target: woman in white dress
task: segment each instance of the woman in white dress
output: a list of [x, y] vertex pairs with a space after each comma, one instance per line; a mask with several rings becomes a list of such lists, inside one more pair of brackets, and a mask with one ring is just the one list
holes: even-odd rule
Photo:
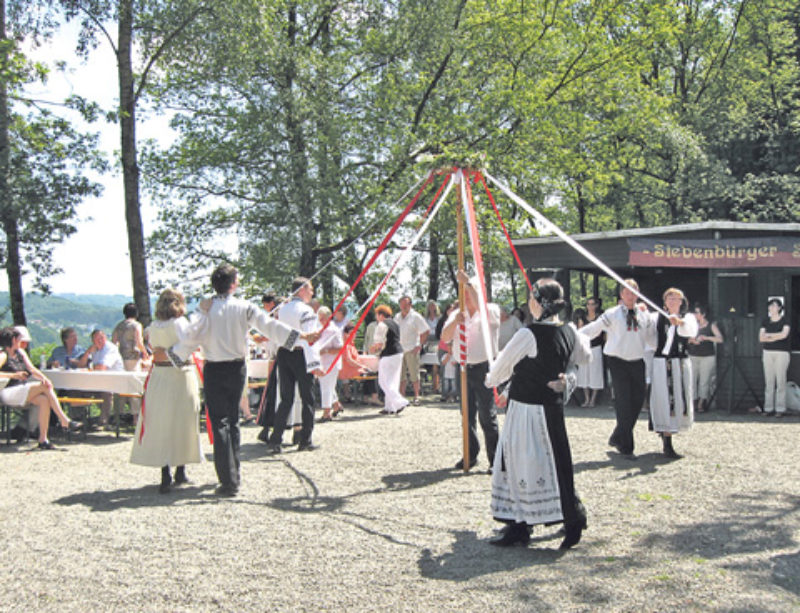
[[321, 367], [325, 375], [319, 377], [321, 400], [321, 406], [323, 413], [318, 422], [322, 423], [331, 421], [333, 417], [331, 411], [336, 415], [341, 411], [341, 407], [336, 390], [338, 375], [341, 368], [342, 361], [338, 360], [334, 368], [329, 371], [330, 367], [343, 345], [342, 330], [334, 322], [327, 326], [331, 319], [331, 309], [322, 305], [317, 312], [320, 325], [324, 330], [321, 334], [317, 344], [321, 347], [320, 351]]
[[184, 465], [203, 461], [199, 428], [200, 397], [196, 368], [192, 361], [182, 361], [169, 349], [179, 344], [194, 344], [194, 338], [201, 328], [202, 320], [192, 324], [185, 318], [186, 308], [184, 297], [178, 290], [166, 289], [160, 294], [156, 307], [156, 320], [149, 327], [149, 342], [153, 350], [153, 366], [146, 385], [142, 409], [137, 425], [131, 456], [131, 463], [147, 466], [161, 467], [162, 477], [159, 490], [162, 494], [170, 491], [173, 480], [170, 474], [170, 466], [177, 466], [173, 482], [177, 485], [188, 483]]
[[650, 343], [656, 346], [653, 358], [650, 398], [650, 408], [651, 428], [663, 438], [663, 454], [669, 458], [679, 458], [672, 445], [672, 435], [690, 428], [694, 420], [692, 366], [687, 351], [689, 340], [697, 335], [698, 327], [697, 321], [693, 314], [685, 312], [686, 298], [681, 290], [673, 287], [666, 290], [663, 296], [665, 308], [669, 318], [659, 313], [649, 314], [655, 323], [650, 332]]
[[509, 406], [493, 463], [491, 509], [494, 518], [506, 524], [501, 536], [490, 543], [500, 546], [529, 543], [532, 525], [564, 522], [565, 537], [559, 548], [568, 549], [578, 543], [587, 524], [585, 509], [575, 493], [572, 459], [564, 418], [565, 390], [574, 388], [577, 379], [568, 367], [588, 363], [591, 358], [589, 339], [574, 328], [559, 321], [558, 314], [565, 306], [562, 287], [554, 279], [541, 279], [534, 285], [529, 305], [534, 322], [518, 331], [499, 355], [486, 377], [486, 387], [495, 387], [510, 379], [508, 391], [498, 401], [498, 406]]

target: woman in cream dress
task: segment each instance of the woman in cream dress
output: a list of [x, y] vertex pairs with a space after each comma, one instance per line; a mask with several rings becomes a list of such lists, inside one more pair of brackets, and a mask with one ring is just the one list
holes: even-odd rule
[[153, 366], [146, 385], [142, 409], [137, 425], [131, 456], [131, 463], [162, 468], [160, 492], [165, 493], [169, 491], [173, 481], [170, 472], [170, 466], [177, 466], [174, 481], [176, 485], [188, 482], [184, 468], [186, 464], [202, 462], [203, 458], [201, 447], [198, 417], [200, 406], [199, 388], [195, 365], [190, 361], [182, 362], [170, 349], [179, 344], [193, 344], [202, 320], [191, 324], [185, 317], [186, 310], [185, 299], [179, 291], [167, 288], [161, 293], [156, 306], [156, 320], [148, 328], [150, 345], [153, 349]]

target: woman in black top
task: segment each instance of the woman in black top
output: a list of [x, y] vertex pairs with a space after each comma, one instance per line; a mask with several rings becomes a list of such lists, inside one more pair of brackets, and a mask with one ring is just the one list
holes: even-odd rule
[[558, 314], [564, 306], [563, 289], [554, 279], [542, 279], [535, 284], [529, 304], [534, 323], [518, 331], [497, 358], [486, 377], [486, 386], [494, 387], [509, 379], [508, 401], [502, 396], [497, 404], [509, 407], [493, 464], [491, 509], [495, 519], [507, 524], [501, 537], [491, 542], [496, 545], [503, 546], [529, 542], [531, 525], [564, 522], [565, 537], [560, 547], [565, 550], [578, 543], [586, 526], [585, 510], [575, 493], [572, 460], [564, 419], [565, 389], [575, 387], [575, 374], [566, 374], [570, 364], [587, 364], [591, 358], [589, 339], [558, 320]]
[[786, 390], [787, 372], [790, 360], [790, 343], [789, 339], [790, 327], [784, 316], [783, 302], [777, 298], [771, 298], [768, 303], [768, 317], [763, 320], [759, 333], [759, 337], [763, 350], [763, 363], [765, 379], [765, 397], [764, 410], [766, 414], [781, 417], [786, 413]]
[[0, 402], [9, 406], [20, 407], [31, 405], [38, 407], [39, 427], [38, 448], [46, 450], [54, 449], [47, 436], [51, 410], [55, 413], [63, 428], [73, 430], [78, 429], [83, 425], [79, 422], [71, 421], [66, 417], [54, 392], [52, 383], [37, 369], [33, 365], [26, 353], [20, 346], [21, 340], [20, 332], [11, 327], [0, 329], [0, 345], [3, 351], [0, 355], [0, 377], [9, 381], [0, 392]]
[[378, 368], [378, 382], [385, 395], [384, 409], [380, 410], [380, 414], [398, 414], [407, 406], [408, 401], [399, 391], [403, 357], [403, 350], [399, 340], [400, 334], [398, 325], [392, 317], [392, 309], [387, 305], [380, 305], [375, 310], [376, 318], [379, 323], [375, 330], [374, 343], [370, 349], [371, 353], [379, 353], [380, 357]]

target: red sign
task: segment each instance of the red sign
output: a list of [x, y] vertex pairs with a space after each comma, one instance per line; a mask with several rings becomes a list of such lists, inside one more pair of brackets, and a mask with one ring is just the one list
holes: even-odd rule
[[709, 240], [698, 240], [635, 238], [628, 239], [629, 247], [629, 265], [648, 267], [712, 268], [733, 268], [800, 267], [800, 237], [761, 237], [753, 238]]

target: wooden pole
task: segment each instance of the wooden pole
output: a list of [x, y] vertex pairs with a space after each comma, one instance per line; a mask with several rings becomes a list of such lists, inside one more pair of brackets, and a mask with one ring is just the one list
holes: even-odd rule
[[[460, 377], [462, 426], [463, 458], [463, 472], [468, 472], [470, 468], [469, 437], [469, 428], [466, 366], [460, 367]], [[458, 270], [465, 270], [465, 265], [463, 227], [463, 204], [462, 193], [459, 188], [458, 206], [457, 209], [457, 234]], [[465, 311], [465, 289], [462, 282], [459, 280], [458, 293], [458, 298], [459, 312], [463, 314]], [[459, 172], [460, 180], [465, 180], [464, 175]], [[460, 324], [456, 334], [456, 339], [460, 334]]]

